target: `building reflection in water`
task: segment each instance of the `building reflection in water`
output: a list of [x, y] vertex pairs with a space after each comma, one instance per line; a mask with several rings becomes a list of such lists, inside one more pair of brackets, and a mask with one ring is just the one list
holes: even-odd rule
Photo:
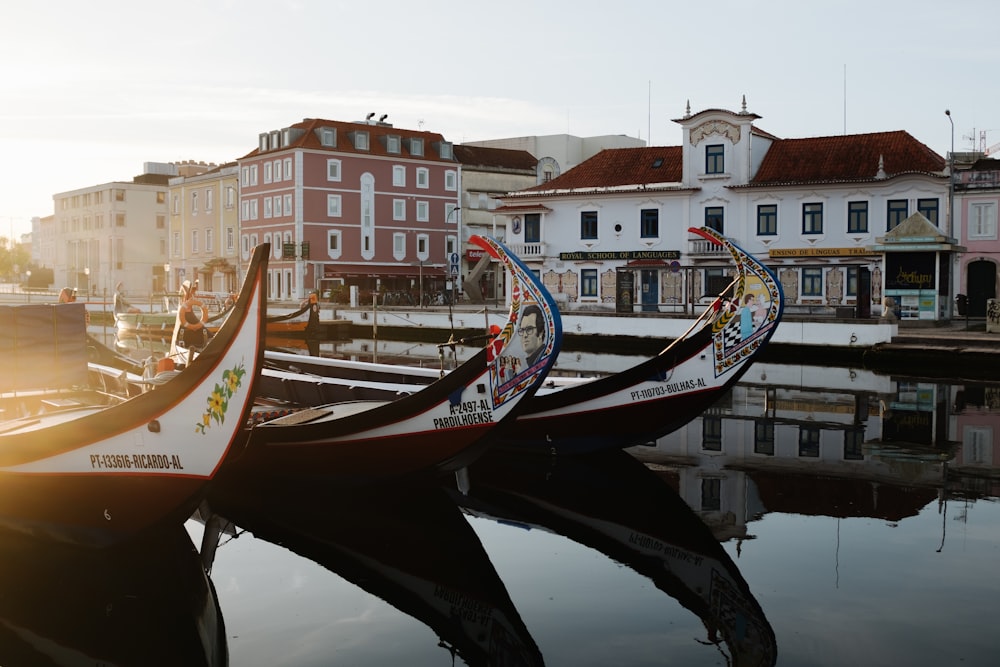
[[686, 426], [646, 446], [633, 447], [630, 452], [663, 475], [675, 476], [680, 495], [711, 527], [719, 540], [749, 538], [748, 524], [770, 512], [837, 517], [872, 517], [894, 522], [913, 515], [935, 500], [943, 504], [950, 498], [973, 499], [1000, 496], [1000, 454], [993, 435], [1000, 419], [1000, 385], [911, 377], [889, 377], [866, 370], [757, 363], [726, 397]]

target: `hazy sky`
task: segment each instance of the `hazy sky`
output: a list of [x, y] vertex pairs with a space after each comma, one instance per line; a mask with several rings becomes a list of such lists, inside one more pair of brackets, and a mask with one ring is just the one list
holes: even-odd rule
[[351, 121], [374, 111], [398, 127], [436, 131], [454, 142], [539, 134], [631, 134], [657, 145], [678, 145], [684, 107], [739, 109], [743, 95], [760, 128], [784, 138], [905, 130], [943, 156], [950, 148], [953, 133], [944, 109], [951, 108], [956, 151], [978, 148], [984, 131], [986, 146], [1000, 143], [1000, 5], [993, 0], [851, 0], [827, 3], [778, 0], [705, 2], [576, 0], [465, 2], [386, 0], [173, 0], [157, 4], [136, 0], [6, 2], [0, 10], [0, 156], [0, 237], [29, 230], [31, 216], [52, 215], [54, 193], [115, 181], [125, 181], [142, 172], [143, 163], [194, 160], [222, 163], [254, 150], [259, 132], [277, 129], [309, 117]]

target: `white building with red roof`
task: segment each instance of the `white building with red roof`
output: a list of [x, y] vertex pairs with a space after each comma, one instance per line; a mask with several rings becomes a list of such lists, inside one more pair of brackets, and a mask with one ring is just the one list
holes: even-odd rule
[[[499, 210], [509, 222], [509, 241], [569, 308], [615, 309], [618, 270], [630, 270], [635, 276], [634, 304], [645, 311], [685, 312], [691, 303], [707, 299], [728, 282], [724, 259], [704, 241], [690, 239], [688, 227], [708, 226], [737, 241], [744, 249], [765, 260], [781, 279], [790, 311], [866, 317], [891, 295], [898, 315], [905, 320], [932, 320], [950, 317], [957, 251], [948, 217], [949, 179], [945, 159], [904, 131], [782, 140], [756, 126], [760, 116], [747, 111], [745, 101], [740, 112], [712, 108], [676, 119], [683, 137], [680, 145], [605, 150], [546, 183], [506, 195]], [[891, 232], [912, 216], [938, 231], [915, 238]], [[927, 229], [909, 224], [905, 229]]]

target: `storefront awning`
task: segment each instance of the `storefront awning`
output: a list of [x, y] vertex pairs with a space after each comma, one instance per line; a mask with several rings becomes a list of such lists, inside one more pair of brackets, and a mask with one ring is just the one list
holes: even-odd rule
[[425, 277], [442, 277], [446, 275], [442, 267], [427, 265], [421, 267], [417, 265], [382, 265], [361, 263], [339, 264], [332, 264], [326, 263], [324, 267], [324, 277], [339, 277], [343, 278], [356, 277], [408, 277], [417, 278], [421, 275]]

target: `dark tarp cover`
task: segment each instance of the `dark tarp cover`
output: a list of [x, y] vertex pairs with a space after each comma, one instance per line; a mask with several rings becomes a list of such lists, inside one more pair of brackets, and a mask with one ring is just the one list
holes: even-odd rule
[[0, 392], [52, 389], [64, 389], [88, 384], [86, 323], [85, 306], [81, 303], [63, 304], [30, 304], [0, 307]]

